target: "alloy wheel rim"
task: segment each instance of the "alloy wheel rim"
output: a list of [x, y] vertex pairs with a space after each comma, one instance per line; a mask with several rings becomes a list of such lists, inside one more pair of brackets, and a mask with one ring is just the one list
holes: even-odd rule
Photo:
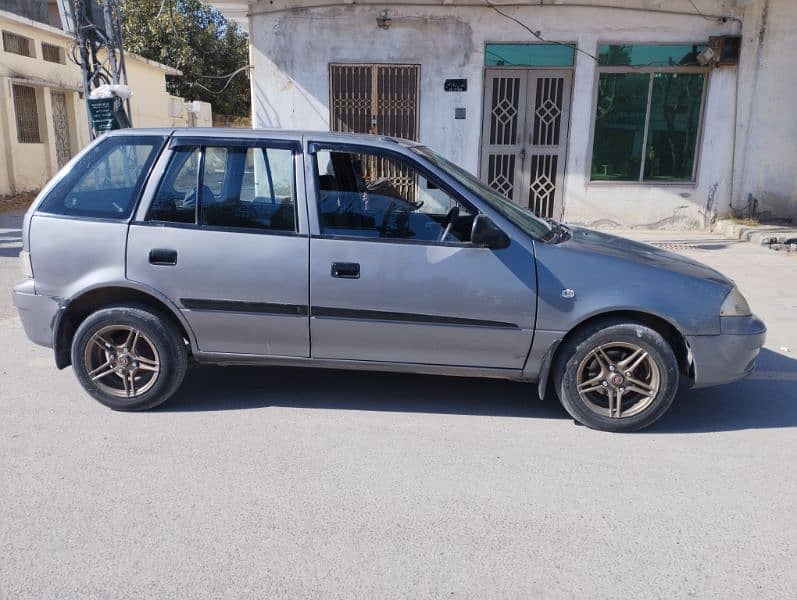
[[103, 328], [92, 335], [86, 346], [84, 354], [85, 369], [90, 380], [102, 391], [114, 396], [124, 398], [133, 398], [145, 394], [156, 382], [160, 373], [160, 360], [158, 352], [154, 344], [145, 334], [135, 327], [123, 325], [111, 325]]
[[580, 397], [590, 410], [602, 416], [612, 418], [627, 418], [640, 413], [650, 406], [658, 395], [661, 384], [660, 370], [656, 362], [644, 348], [633, 343], [625, 342], [609, 342], [598, 346], [588, 353], [579, 365], [577, 373], [577, 389]]

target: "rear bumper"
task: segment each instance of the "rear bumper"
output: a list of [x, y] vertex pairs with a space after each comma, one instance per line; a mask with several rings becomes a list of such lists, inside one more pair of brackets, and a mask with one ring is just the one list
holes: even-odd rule
[[692, 353], [694, 368], [694, 387], [698, 388], [729, 383], [745, 377], [755, 369], [758, 354], [766, 339], [766, 327], [763, 321], [757, 317], [721, 317], [721, 335], [686, 336]]
[[17, 309], [27, 337], [35, 343], [47, 347], [53, 347], [53, 333], [54, 319], [58, 310], [58, 305], [54, 299], [33, 293], [33, 280], [28, 280], [15, 287], [12, 291], [13, 302]]

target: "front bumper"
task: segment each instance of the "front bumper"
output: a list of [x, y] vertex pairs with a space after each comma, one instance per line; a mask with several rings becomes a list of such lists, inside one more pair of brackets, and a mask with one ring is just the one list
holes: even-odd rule
[[694, 387], [698, 388], [729, 383], [745, 377], [755, 369], [758, 354], [766, 339], [766, 327], [763, 321], [757, 317], [721, 317], [721, 335], [687, 336], [687, 340], [691, 349], [694, 367]]
[[51, 348], [53, 344], [53, 331], [54, 319], [58, 310], [58, 305], [56, 301], [49, 297], [35, 294], [33, 288], [33, 280], [28, 280], [16, 286], [12, 291], [13, 302], [17, 309], [27, 337], [34, 343]]

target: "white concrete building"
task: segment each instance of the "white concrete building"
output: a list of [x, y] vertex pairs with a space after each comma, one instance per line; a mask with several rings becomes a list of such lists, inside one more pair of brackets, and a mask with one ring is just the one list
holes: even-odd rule
[[[415, 138], [476, 173], [521, 204], [566, 221], [608, 226], [707, 227], [718, 216], [794, 217], [797, 209], [797, 120], [793, 106], [797, 92], [797, 72], [791, 64], [797, 44], [797, 3], [793, 0], [494, 0], [416, 0], [398, 3], [344, 0], [206, 0], [243, 24], [251, 34], [253, 126], [364, 131]], [[723, 35], [728, 55], [721, 66], [702, 66], [696, 55]], [[733, 59], [732, 43], [741, 41], [741, 52]]]

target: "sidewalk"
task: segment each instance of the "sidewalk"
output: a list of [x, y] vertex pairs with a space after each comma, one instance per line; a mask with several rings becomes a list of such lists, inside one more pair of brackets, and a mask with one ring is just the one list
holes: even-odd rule
[[715, 231], [733, 239], [743, 240], [763, 245], [789, 245], [797, 243], [797, 226], [790, 224], [762, 224], [748, 225], [727, 219], [718, 222], [715, 226]]
[[711, 250], [723, 248], [733, 245], [750, 243], [768, 248], [797, 258], [797, 227], [782, 225], [745, 225], [728, 220], [719, 222], [713, 231], [691, 230], [654, 230], [621, 228], [603, 230], [607, 233], [640, 241], [664, 248], [677, 251], [700, 250]]

